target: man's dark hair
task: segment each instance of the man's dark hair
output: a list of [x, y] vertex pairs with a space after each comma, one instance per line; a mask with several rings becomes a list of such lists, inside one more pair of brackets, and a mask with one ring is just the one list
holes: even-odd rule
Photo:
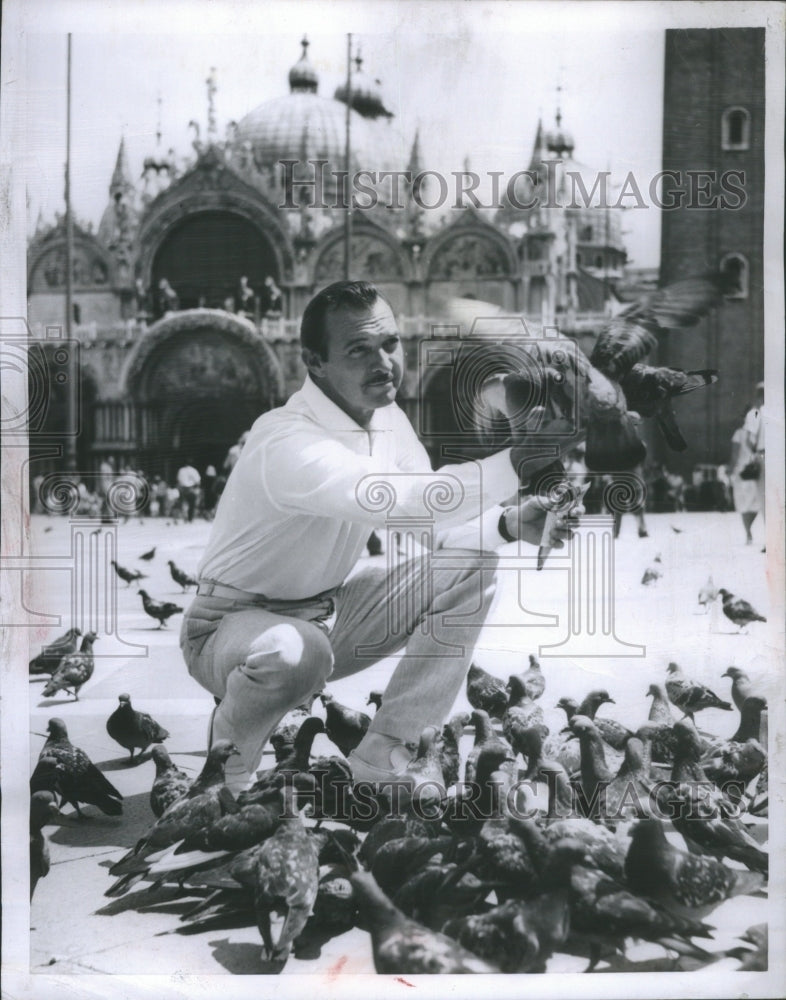
[[342, 307], [364, 310], [371, 309], [379, 300], [388, 301], [375, 286], [369, 282], [357, 280], [344, 280], [329, 285], [314, 296], [306, 306], [301, 322], [300, 339], [302, 348], [310, 350], [319, 355], [324, 361], [327, 357], [326, 318], [329, 312]]

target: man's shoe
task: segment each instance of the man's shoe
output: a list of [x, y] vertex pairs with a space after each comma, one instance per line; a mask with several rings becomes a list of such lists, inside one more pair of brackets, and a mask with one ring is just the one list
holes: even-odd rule
[[[247, 770], [240, 756], [233, 755], [225, 763], [225, 784], [236, 797], [240, 792], [244, 791], [252, 784], [254, 779]], [[215, 717], [218, 705], [210, 713], [207, 737], [207, 749], [209, 753], [214, 741], [214, 728]]]
[[403, 773], [414, 756], [402, 741], [382, 734], [371, 733], [364, 737], [361, 745], [350, 753], [348, 760], [355, 782], [381, 782], [401, 779]]

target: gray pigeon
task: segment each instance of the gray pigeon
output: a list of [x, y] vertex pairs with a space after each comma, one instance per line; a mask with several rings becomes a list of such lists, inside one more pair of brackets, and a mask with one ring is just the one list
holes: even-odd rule
[[169, 737], [169, 733], [148, 714], [133, 710], [129, 694], [118, 695], [119, 705], [106, 721], [106, 729], [110, 737], [130, 752], [130, 759], [133, 760], [135, 748], [143, 752], [153, 743], [158, 743]]
[[656, 555], [652, 564], [646, 568], [642, 577], [641, 583], [646, 586], [650, 586], [663, 576], [663, 572], [660, 554]]
[[674, 705], [683, 711], [685, 715], [693, 718], [695, 712], [708, 708], [716, 708], [732, 712], [732, 705], [721, 699], [710, 689], [704, 685], [686, 678], [678, 664], [671, 662], [668, 667], [668, 675], [665, 686], [669, 698]]
[[90, 760], [85, 752], [71, 743], [63, 719], [51, 718], [48, 724], [48, 737], [39, 757], [39, 761], [32, 775], [30, 784], [32, 794], [41, 789], [56, 792], [61, 796], [60, 806], [67, 802], [73, 805], [81, 818], [80, 802], [96, 805], [107, 815], [122, 815], [122, 795]]
[[82, 635], [80, 628], [72, 628], [50, 644], [43, 647], [41, 653], [29, 661], [29, 674], [36, 675], [44, 673], [53, 674], [64, 657], [76, 651], [78, 637]]
[[185, 797], [191, 787], [194, 780], [172, 762], [166, 749], [162, 744], [156, 744], [152, 750], [152, 758], [156, 766], [156, 774], [150, 794], [150, 804], [153, 812], [158, 818], [175, 802]]
[[44, 826], [53, 822], [55, 818], [60, 815], [53, 792], [40, 790], [32, 793], [30, 807], [30, 842], [29, 846], [30, 880], [30, 898], [31, 900], [38, 880], [48, 874], [50, 866], [50, 858], [48, 844], [42, 831]]
[[731, 691], [732, 699], [737, 708], [742, 711], [743, 705], [747, 698], [752, 695], [761, 696], [761, 692], [755, 689], [747, 673], [738, 667], [733, 666], [729, 666], [721, 676], [730, 678], [732, 682]]
[[749, 624], [756, 621], [767, 622], [767, 618], [761, 615], [745, 600], [737, 597], [722, 587], [718, 592], [722, 598], [724, 615], [734, 624], [738, 626], [738, 631], [747, 630]]
[[89, 632], [83, 637], [80, 650], [72, 653], [63, 658], [42, 692], [43, 697], [50, 697], [62, 690], [72, 690], [76, 702], [79, 692], [82, 687], [92, 676], [94, 669], [94, 658], [92, 650], [93, 643], [97, 638], [96, 632]]

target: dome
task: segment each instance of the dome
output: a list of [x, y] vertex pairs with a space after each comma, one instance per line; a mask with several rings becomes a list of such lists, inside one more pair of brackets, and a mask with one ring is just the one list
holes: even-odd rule
[[[380, 82], [370, 77], [362, 68], [363, 61], [359, 54], [355, 59], [355, 70], [352, 75], [351, 82], [351, 107], [364, 117], [374, 120], [383, 116], [389, 118], [393, 116], [385, 107], [382, 97]], [[347, 104], [347, 86], [344, 82], [336, 90], [334, 96], [336, 100]]]
[[292, 92], [316, 93], [318, 88], [318, 74], [308, 59], [307, 50], [310, 44], [305, 35], [301, 42], [303, 52], [299, 60], [291, 69], [288, 76], [290, 87]]
[[[326, 171], [343, 169], [345, 160], [346, 106], [340, 102], [306, 92], [294, 92], [288, 95], [265, 102], [245, 116], [238, 124], [236, 142], [250, 141], [257, 164], [274, 164], [283, 159], [298, 160], [304, 163], [311, 159], [328, 160]], [[355, 111], [351, 111], [351, 140], [353, 165], [367, 167], [366, 156], [369, 145], [369, 132], [366, 121]]]
[[562, 128], [561, 123], [562, 119], [561, 112], [558, 110], [556, 114], [556, 128], [546, 133], [545, 141], [547, 150], [558, 155], [566, 154], [571, 155], [575, 147], [575, 143], [572, 134]]

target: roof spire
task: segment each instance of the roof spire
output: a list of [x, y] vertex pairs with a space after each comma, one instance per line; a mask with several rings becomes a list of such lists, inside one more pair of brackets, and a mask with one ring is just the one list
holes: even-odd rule
[[421, 172], [420, 146], [419, 133], [419, 128], [416, 129], [411, 149], [407, 170], [412, 174], [413, 178]]
[[121, 137], [115, 165], [111, 180], [109, 189], [110, 195], [114, 198], [127, 192], [133, 190], [133, 183], [129, 166], [124, 137]]
[[156, 142], [156, 148], [159, 149], [160, 147], [162, 135], [162, 97], [159, 90], [157, 97], [157, 119]]
[[569, 156], [572, 154], [575, 144], [572, 136], [568, 131], [562, 128], [561, 95], [563, 90], [561, 78], [556, 87], [557, 97], [557, 104], [555, 116], [556, 128], [546, 134], [545, 138], [548, 151], [556, 154], [561, 157], [566, 154]]
[[207, 93], [208, 99], [208, 124], [207, 131], [208, 141], [214, 140], [217, 135], [217, 129], [215, 105], [215, 95], [217, 91], [216, 76], [216, 71], [215, 67], [211, 67], [209, 76], [206, 80]]

